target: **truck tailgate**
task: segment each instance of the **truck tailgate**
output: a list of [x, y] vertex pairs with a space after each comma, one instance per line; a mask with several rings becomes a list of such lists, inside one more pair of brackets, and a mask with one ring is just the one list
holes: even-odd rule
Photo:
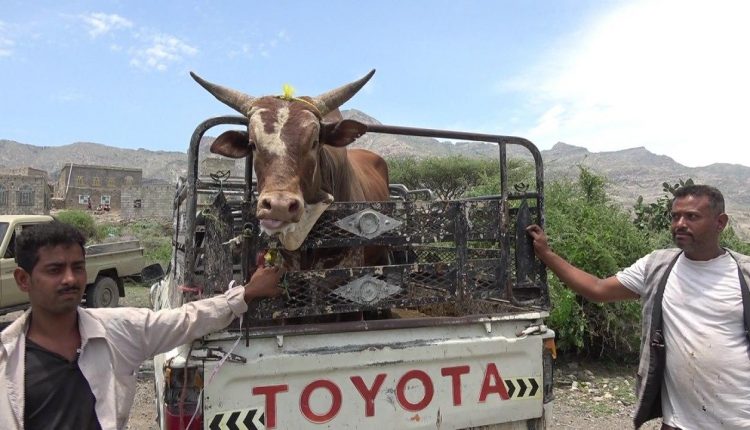
[[[542, 335], [517, 336], [529, 325], [540, 324], [540, 320], [488, 319], [460, 325], [416, 327], [355, 333], [333, 333], [297, 336], [291, 335], [250, 339], [249, 348], [241, 340], [233, 352], [247, 359], [245, 363], [227, 361], [213, 374], [219, 362], [205, 361], [204, 424], [206, 429], [225, 428], [242, 423], [248, 428], [300, 429], [304, 428], [367, 429], [383, 430], [389, 428], [410, 429], [431, 428], [457, 429], [530, 419], [542, 416], [542, 338], [554, 336], [550, 330]], [[208, 347], [221, 346], [228, 351], [233, 341], [208, 341]]]

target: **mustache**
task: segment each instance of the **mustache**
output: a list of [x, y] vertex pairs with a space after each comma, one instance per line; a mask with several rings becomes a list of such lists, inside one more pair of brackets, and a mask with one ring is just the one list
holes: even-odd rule
[[75, 292], [80, 291], [81, 288], [77, 286], [73, 285], [74, 286], [68, 286], [57, 290], [58, 293], [60, 293]]

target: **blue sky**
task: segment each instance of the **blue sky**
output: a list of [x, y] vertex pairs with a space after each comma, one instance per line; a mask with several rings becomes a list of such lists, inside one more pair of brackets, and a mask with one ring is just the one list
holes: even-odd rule
[[41, 146], [54, 146], [86, 141], [127, 148], [185, 151], [195, 125], [209, 116], [233, 113], [189, 78], [190, 69], [209, 80], [255, 95], [279, 94], [285, 82], [295, 87], [298, 95], [316, 95], [378, 69], [370, 83], [342, 108], [356, 108], [387, 124], [516, 135], [529, 138], [544, 150], [561, 141], [601, 152], [641, 146], [692, 167], [722, 162], [750, 165], [747, 118], [750, 95], [750, 25], [750, 2], [533, 0], [517, 1], [263, 1], [0, 1], [0, 138]]

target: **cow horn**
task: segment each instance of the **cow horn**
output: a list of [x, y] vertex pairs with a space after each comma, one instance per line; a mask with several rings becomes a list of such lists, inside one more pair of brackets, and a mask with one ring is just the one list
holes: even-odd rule
[[322, 94], [312, 100], [313, 102], [323, 116], [339, 107], [357, 93], [369, 80], [375, 74], [375, 68], [362, 78], [358, 80]]
[[218, 100], [244, 115], [247, 116], [255, 98], [233, 89], [211, 83], [203, 79], [191, 71], [190, 74], [196, 82], [197, 82], [211, 94], [215, 96]]

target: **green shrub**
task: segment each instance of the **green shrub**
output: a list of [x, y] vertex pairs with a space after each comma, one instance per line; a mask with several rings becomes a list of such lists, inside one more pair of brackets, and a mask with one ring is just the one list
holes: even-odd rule
[[66, 210], [58, 213], [55, 217], [60, 221], [72, 225], [80, 230], [86, 237], [90, 241], [94, 241], [98, 240], [97, 229], [93, 217], [86, 212], [78, 210]]
[[750, 255], [750, 243], [739, 238], [734, 230], [730, 225], [722, 232], [721, 239], [721, 245], [734, 251], [741, 253], [745, 255]]
[[[547, 231], [552, 248], [575, 266], [598, 277], [605, 278], [630, 265], [639, 258], [651, 251], [651, 241], [647, 235], [637, 229], [626, 212], [609, 201], [605, 195], [605, 180], [582, 168], [579, 182], [554, 182], [547, 187]], [[636, 357], [639, 347], [640, 325], [640, 304], [637, 300], [606, 304], [592, 303], [570, 291], [553, 274], [550, 278], [550, 293], [552, 306], [549, 325], [557, 332], [558, 345], [561, 351], [590, 356], [613, 358]]]
[[96, 233], [97, 238], [104, 239], [114, 237], [118, 237], [122, 236], [122, 230], [121, 226], [112, 224], [101, 224], [96, 226], [97, 235]]
[[164, 267], [166, 267], [171, 257], [172, 250], [171, 239], [168, 235], [167, 237], [155, 237], [148, 240], [142, 240], [141, 242], [144, 249], [144, 255], [148, 264], [156, 262], [160, 263]]
[[173, 231], [170, 224], [141, 220], [136, 222], [124, 225], [121, 230], [123, 234], [138, 238], [144, 249], [144, 256], [148, 264], [158, 262], [165, 268], [170, 260], [172, 249], [171, 243]]

